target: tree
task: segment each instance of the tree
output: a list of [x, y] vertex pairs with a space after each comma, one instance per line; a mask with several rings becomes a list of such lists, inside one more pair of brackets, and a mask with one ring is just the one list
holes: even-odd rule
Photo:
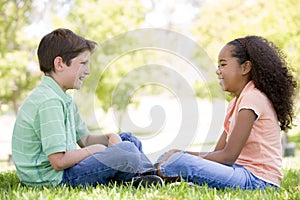
[[0, 1], [0, 8], [1, 12], [0, 17], [0, 86], [1, 84], [0, 93], [0, 105], [11, 104], [16, 114], [19, 106], [18, 101], [22, 99], [29, 90], [35, 85], [36, 81], [35, 75], [32, 72], [31, 68], [32, 62], [29, 62], [33, 59], [34, 55], [32, 43], [24, 36], [23, 31], [24, 27], [29, 24], [29, 13], [31, 9], [32, 0], [15, 0], [11, 1]]
[[[101, 48], [103, 42], [113, 37], [126, 32], [131, 29], [135, 29], [140, 27], [144, 19], [145, 8], [141, 4], [141, 0], [117, 1], [119, 0], [105, 1], [97, 1], [99, 0], [85, 1], [75, 0], [66, 19], [62, 21], [57, 21], [56, 27], [62, 25], [73, 30], [77, 33], [98, 42], [99, 46], [92, 58], [90, 66], [91, 68], [91, 74], [88, 79], [85, 80], [84, 87], [79, 91], [81, 95], [76, 96], [79, 100], [79, 108], [85, 116], [92, 116], [94, 111], [90, 109], [94, 103], [94, 96], [88, 96], [91, 94], [95, 94], [97, 98], [95, 100], [98, 105], [106, 111], [113, 106], [118, 110], [124, 110], [127, 106], [129, 102], [122, 102], [118, 101], [112, 106], [112, 95], [113, 91], [121, 77], [133, 67], [127, 65], [135, 55], [130, 54], [124, 56], [121, 62], [116, 62], [114, 66], [108, 67], [101, 56], [105, 56], [105, 60], [116, 57], [119, 51], [119, 45], [104, 49]], [[85, 96], [84, 100], [80, 100], [80, 96]], [[95, 121], [90, 124], [96, 123]], [[104, 72], [100, 74], [99, 72]]]
[[[197, 41], [206, 49], [212, 60], [216, 61], [217, 55], [222, 46], [234, 38], [250, 35], [260, 35], [269, 39], [285, 51], [293, 67], [296, 71], [295, 77], [299, 77], [300, 73], [300, 66], [296, 64], [300, 62], [300, 57], [297, 53], [300, 49], [300, 25], [300, 15], [298, 11], [300, 7], [296, 0], [275, 0], [265, 1], [261, 0], [241, 1], [217, 0], [219, 1], [205, 1], [200, 10], [200, 16], [196, 22], [193, 31], [193, 35], [197, 37]], [[216, 23], [211, 23], [213, 21]]]
[[294, 75], [298, 80], [298, 86], [300, 82], [300, 67], [298, 64], [300, 61], [300, 55], [296, 52], [300, 52], [300, 16], [299, 12], [300, 6], [296, 0], [275, 0], [265, 1], [263, 0], [239, 1], [219, 0], [217, 1], [205, 1], [200, 8], [200, 16], [194, 25], [193, 33], [200, 45], [204, 47], [213, 61], [216, 63], [216, 59], [219, 51], [223, 46], [225, 44], [235, 38], [242, 37], [249, 35], [260, 35], [269, 39], [272, 41], [284, 51], [287, 56], [294, 71]]

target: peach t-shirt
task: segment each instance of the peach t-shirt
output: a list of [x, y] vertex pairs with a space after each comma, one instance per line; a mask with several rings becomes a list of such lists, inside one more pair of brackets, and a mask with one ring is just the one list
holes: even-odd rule
[[227, 133], [227, 141], [233, 129], [237, 118], [238, 112], [242, 109], [251, 109], [256, 113], [257, 117], [253, 125], [250, 135], [237, 160], [236, 159], [236, 164], [242, 165], [258, 177], [266, 181], [279, 186], [282, 178], [281, 168], [282, 164], [282, 149], [281, 144], [280, 129], [276, 113], [270, 101], [265, 94], [257, 89], [251, 80], [244, 88], [238, 99], [234, 98], [229, 104], [226, 115], [224, 125], [225, 132]]

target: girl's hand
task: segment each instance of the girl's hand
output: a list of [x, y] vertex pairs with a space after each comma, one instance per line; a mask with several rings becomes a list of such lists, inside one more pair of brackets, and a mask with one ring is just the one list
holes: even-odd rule
[[178, 152], [181, 152], [182, 150], [177, 149], [174, 149], [170, 150], [166, 153], [165, 154], [161, 161], [157, 164], [157, 173], [160, 177], [164, 177], [161, 172], [160, 170], [160, 166], [165, 162], [173, 155]]
[[166, 153], [161, 162], [162, 163], [166, 161], [174, 154], [178, 152], [179, 152], [183, 151], [178, 149], [173, 149], [171, 150], [170, 150]]

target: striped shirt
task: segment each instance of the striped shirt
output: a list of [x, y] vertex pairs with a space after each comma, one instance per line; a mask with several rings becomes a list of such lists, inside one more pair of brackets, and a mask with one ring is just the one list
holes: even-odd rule
[[73, 101], [71, 96], [63, 92], [63, 91], [60, 87], [51, 77], [45, 76], [42, 81], [32, 92], [23, 103], [19, 111], [14, 127], [12, 139], [12, 155], [20, 180], [24, 183], [30, 186], [36, 186], [51, 185], [55, 186], [60, 183], [62, 179], [63, 171], [56, 171], [51, 165], [48, 159], [48, 155], [59, 152], [64, 152], [68, 150], [72, 150], [77, 148], [77, 141], [89, 133], [86, 125], [81, 118], [76, 105]]

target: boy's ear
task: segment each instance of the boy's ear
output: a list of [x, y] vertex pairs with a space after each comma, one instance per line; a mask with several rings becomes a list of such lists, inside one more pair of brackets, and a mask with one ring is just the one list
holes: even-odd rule
[[63, 61], [62, 57], [58, 56], [56, 58], [55, 56], [54, 63], [54, 67], [55, 71], [58, 71], [59, 72], [63, 70], [62, 63], [63, 65]]
[[244, 75], [248, 74], [251, 70], [252, 69], [252, 65], [251, 61], [247, 61], [249, 60], [245, 61], [242, 65], [243, 75]]

